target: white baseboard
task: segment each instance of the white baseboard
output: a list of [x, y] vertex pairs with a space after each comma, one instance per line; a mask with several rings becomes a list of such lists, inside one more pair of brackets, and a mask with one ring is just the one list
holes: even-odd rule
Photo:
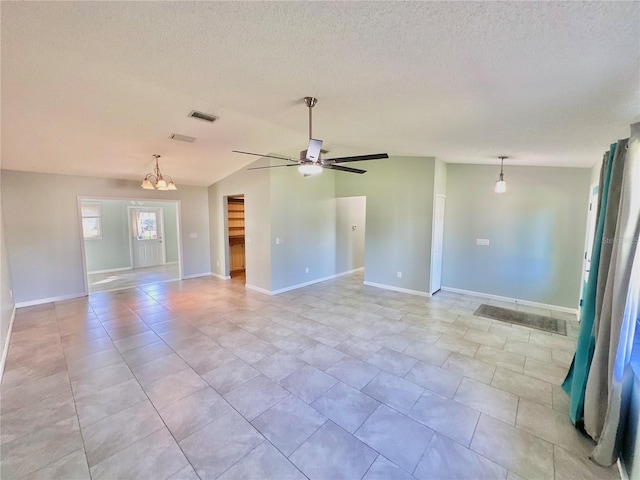
[[226, 276], [222, 275], [212, 272], [211, 275], [217, 278], [224, 280], [230, 280], [231, 278], [231, 276]]
[[88, 271], [87, 274], [95, 274], [110, 273], [115, 272], [128, 270], [132, 270], [134, 268], [130, 267], [123, 267], [121, 268], [109, 269], [94, 271]]
[[358, 272], [360, 272], [364, 271], [365, 267], [360, 267], [358, 268], [346, 271], [339, 273], [334, 276], [336, 278], [344, 276]]
[[260, 287], [255, 286], [245, 283], [245, 288], [261, 293], [269, 295], [273, 295], [273, 293], [271, 291], [264, 289]]
[[4, 373], [4, 369], [9, 347], [12, 330], [16, 313], [16, 306], [14, 305], [11, 317], [3, 350], [2, 351], [2, 355], [0, 361], [0, 385], [2, 382], [3, 375]]
[[431, 297], [432, 295], [427, 292], [418, 291], [394, 286], [382, 284], [367, 281], [363, 281], [364, 285], [370, 286], [383, 289], [388, 290], [414, 295], [425, 297]]
[[308, 286], [314, 284], [334, 279], [354, 273], [363, 270], [363, 268], [359, 268], [353, 270], [347, 271], [332, 275], [316, 279], [310, 281], [271, 291], [270, 295], [276, 295], [290, 291]]
[[165, 265], [172, 265], [180, 263], [177, 261], [172, 261], [174, 262], [166, 262]]
[[272, 296], [301, 288], [318, 283], [334, 279], [354, 273], [360, 271], [364, 270], [364, 267], [351, 270], [328, 276], [316, 279], [306, 282], [294, 285], [271, 291], [258, 287], [249, 284], [245, 284], [245, 287], [252, 290]]
[[182, 279], [183, 280], [198, 278], [210, 276], [214, 275], [213, 274], [212, 272], [204, 272], [206, 273], [192, 274], [194, 275], [183, 276]]
[[48, 303], [61, 301], [79, 298], [87, 296], [84, 292], [80, 293], [66, 295], [54, 297], [45, 298], [34, 300], [16, 303], [15, 306], [17, 308], [21, 308], [43, 304]]
[[555, 311], [574, 314], [577, 316], [578, 310], [566, 307], [548, 304], [513, 298], [473, 291], [442, 286], [441, 290], [454, 293], [457, 293], [474, 296], [496, 300], [528, 306], [543, 308]]

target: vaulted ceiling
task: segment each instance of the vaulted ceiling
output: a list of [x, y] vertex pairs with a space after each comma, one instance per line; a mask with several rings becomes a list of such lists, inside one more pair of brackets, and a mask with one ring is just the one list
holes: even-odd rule
[[[308, 95], [320, 99], [314, 111], [314, 136], [323, 139], [332, 155], [387, 152], [391, 155], [435, 156], [449, 162], [498, 164], [497, 155], [510, 155], [510, 164], [590, 167], [600, 159], [609, 142], [628, 135], [628, 124], [640, 120], [640, 2], [57, 2], [1, 2], [2, 168], [9, 169], [129, 179], [139, 179], [152, 168], [152, 154], [162, 154], [161, 168], [180, 184], [209, 185], [254, 160], [230, 152], [234, 149], [295, 155], [307, 144], [307, 111], [301, 98]], [[194, 108], [220, 118], [212, 125], [187, 117]], [[182, 143], [168, 138], [173, 132], [198, 138], [194, 143]]]

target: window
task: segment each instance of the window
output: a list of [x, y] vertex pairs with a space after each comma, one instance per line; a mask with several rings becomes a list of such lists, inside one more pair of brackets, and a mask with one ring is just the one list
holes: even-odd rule
[[102, 239], [101, 222], [101, 204], [81, 204], [83, 234], [85, 239]]
[[156, 212], [148, 212], [142, 211], [137, 213], [135, 220], [136, 236], [138, 240], [154, 240], [158, 238]]

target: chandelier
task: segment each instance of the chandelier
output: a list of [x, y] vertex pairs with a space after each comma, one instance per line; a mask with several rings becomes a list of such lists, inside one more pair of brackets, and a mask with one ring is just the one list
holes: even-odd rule
[[171, 177], [167, 175], [163, 176], [160, 171], [158, 163], [158, 160], [161, 156], [157, 154], [152, 155], [155, 159], [155, 167], [153, 173], [148, 173], [145, 177], [141, 185], [143, 189], [151, 190], [154, 189], [166, 191], [167, 190], [177, 190], [177, 188]]

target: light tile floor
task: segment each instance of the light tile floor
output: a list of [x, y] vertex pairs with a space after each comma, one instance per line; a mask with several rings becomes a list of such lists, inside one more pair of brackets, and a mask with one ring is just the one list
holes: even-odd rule
[[179, 265], [176, 263], [170, 264], [137, 268], [113, 272], [99, 273], [88, 273], [89, 292], [93, 293], [110, 291], [127, 288], [135, 287], [141, 285], [147, 285], [177, 280], [180, 278], [179, 271]]
[[594, 444], [573, 428], [567, 415], [567, 398], [560, 386], [575, 347], [577, 323], [570, 320], [568, 338], [472, 316], [482, 299], [443, 292], [427, 299], [363, 286], [360, 273], [272, 297], [246, 290], [240, 282], [204, 278], [94, 294], [87, 298], [21, 309], [17, 311], [1, 392], [1, 475], [3, 479], [239, 479], [368, 479], [413, 478], [512, 479], [619, 478], [616, 468], [599, 469], [586, 458]]

